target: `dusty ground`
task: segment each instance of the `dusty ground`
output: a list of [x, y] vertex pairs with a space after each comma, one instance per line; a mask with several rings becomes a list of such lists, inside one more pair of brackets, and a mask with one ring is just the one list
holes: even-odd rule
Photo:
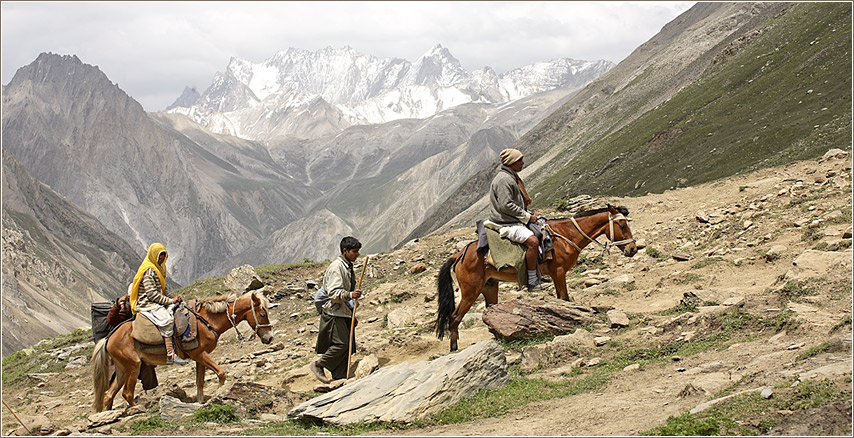
[[[788, 308], [800, 325], [779, 331], [763, 329], [721, 351], [711, 349], [673, 361], [618, 373], [602, 389], [566, 398], [539, 401], [514, 410], [502, 416], [453, 425], [385, 432], [395, 435], [636, 435], [663, 424], [669, 416], [678, 416], [705, 401], [740, 390], [771, 386], [781, 395], [798, 374], [830, 365], [826, 378], [851, 386], [851, 238], [842, 235], [851, 229], [851, 154], [845, 157], [796, 163], [700, 186], [633, 198], [602, 199], [629, 208], [633, 233], [645, 249], [631, 260], [612, 250], [597, 268], [569, 279], [570, 295], [575, 303], [590, 306], [610, 306], [626, 312], [632, 323], [627, 329], [612, 329], [602, 322], [591, 329], [596, 336], [611, 336], [615, 343], [586, 355], [607, 357], [623, 347], [657, 345], [681, 337], [691, 339], [715, 330], [715, 317], [733, 303], [752, 315], [773, 318]], [[448, 353], [448, 340], [438, 341], [431, 331], [436, 309], [435, 277], [440, 266], [459, 244], [474, 238], [474, 227], [419, 239], [392, 253], [372, 255], [363, 286], [368, 293], [359, 309], [358, 351], [353, 362], [374, 353], [382, 366], [419, 361]], [[256, 338], [241, 344], [230, 330], [212, 355], [234, 381], [253, 382], [293, 391], [293, 400], [278, 400], [271, 412], [283, 419], [295, 400], [308, 398], [317, 384], [305, 365], [316, 357], [313, 350], [317, 321], [316, 311], [303, 288], [307, 279], [319, 282], [325, 264], [289, 268], [261, 275], [270, 289], [282, 295], [272, 312], [276, 343], [281, 342], [285, 349], [253, 356], [265, 347]], [[45, 415], [58, 428], [85, 430], [91, 407], [91, 366], [86, 364], [26, 385], [3, 389], [3, 399], [21, 416]], [[850, 434], [851, 392], [843, 403], [805, 412], [769, 412], [780, 428], [774, 434]], [[192, 367], [158, 367], [160, 387], [145, 394], [138, 385], [139, 402], [150, 406], [175, 383], [191, 396], [196, 393]], [[478, 316], [484, 305], [480, 298], [460, 334], [460, 349], [492, 336]], [[779, 290], [791, 279], [812, 282], [814, 293], [787, 301]], [[533, 375], [564, 382], [566, 363], [543, 363]], [[663, 312], [678, 305], [688, 291], [700, 298], [700, 308], [687, 315]], [[814, 248], [823, 249], [811, 271], [792, 264], [796, 259]], [[499, 299], [504, 301], [528, 294], [503, 283]], [[797, 359], [802, 353], [827, 341], [832, 346], [808, 358]], [[15, 429], [17, 421], [4, 410], [3, 434]], [[614, 287], [607, 280], [630, 274], [632, 283]], [[211, 431], [220, 434], [237, 434], [257, 424]], [[120, 433], [126, 421], [90, 432]], [[214, 376], [208, 372], [206, 395], [217, 389]], [[602, 252], [590, 246], [583, 253], [589, 259]], [[671, 256], [682, 252], [690, 256], [688, 261], [675, 261]], [[604, 284], [586, 287], [584, 281], [596, 278]], [[653, 249], [664, 255], [659, 259], [650, 255]], [[427, 270], [412, 273], [421, 262]], [[765, 255], [779, 245], [777, 256]], [[562, 216], [562, 212], [546, 212], [549, 217]]]

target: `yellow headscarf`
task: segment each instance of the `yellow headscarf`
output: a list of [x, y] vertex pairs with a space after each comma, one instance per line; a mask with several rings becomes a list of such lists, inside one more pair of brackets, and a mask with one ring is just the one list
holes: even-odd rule
[[160, 253], [166, 253], [166, 259], [168, 259], [168, 253], [165, 248], [161, 243], [153, 243], [148, 249], [146, 259], [143, 260], [134, 278], [131, 290], [130, 301], [131, 310], [135, 315], [137, 312], [137, 306], [139, 290], [144, 274], [151, 267], [158, 276], [163, 291], [167, 290], [165, 280], [166, 274], [165, 259], [163, 265], [158, 264], [158, 258]]

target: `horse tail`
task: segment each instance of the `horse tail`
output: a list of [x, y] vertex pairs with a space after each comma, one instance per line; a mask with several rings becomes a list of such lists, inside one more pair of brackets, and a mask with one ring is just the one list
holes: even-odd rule
[[451, 318], [456, 307], [455, 302], [453, 283], [452, 276], [452, 271], [458, 259], [454, 257], [447, 260], [440, 269], [438, 277], [438, 313], [435, 328], [438, 339], [443, 339], [446, 325], [450, 331]]
[[111, 358], [106, 350], [107, 337], [100, 340], [95, 346], [91, 360], [93, 367], [94, 401], [94, 407], [96, 412], [100, 412], [104, 410], [104, 400], [107, 388], [109, 383]]

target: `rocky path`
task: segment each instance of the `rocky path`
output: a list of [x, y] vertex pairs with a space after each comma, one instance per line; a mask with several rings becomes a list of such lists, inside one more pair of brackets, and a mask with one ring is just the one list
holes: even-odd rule
[[[596, 366], [596, 358], [606, 361], [624, 349], [695, 340], [720, 330], [724, 312], [734, 308], [764, 320], [798, 321], [779, 330], [763, 326], [721, 350], [710, 349], [674, 359], [618, 370], [602, 388], [572, 396], [530, 403], [498, 417], [440, 426], [371, 432], [380, 435], [630, 435], [642, 433], [717, 397], [737, 391], [772, 387], [774, 392], [787, 391], [784, 384], [805, 375], [851, 380], [851, 156], [846, 153], [757, 172], [699, 186], [639, 197], [598, 200], [629, 207], [633, 233], [644, 249], [632, 259], [586, 248], [582, 272], [569, 279], [570, 295], [577, 306], [618, 309], [628, 317], [628, 327], [611, 327], [605, 322], [593, 324], [588, 337], [579, 335], [573, 354], [537, 355], [538, 349], [560, 349], [558, 341], [506, 356], [511, 364], [525, 364], [538, 378], [567, 383], [573, 366]], [[440, 266], [459, 246], [474, 238], [473, 227], [411, 241], [398, 251], [372, 256], [365, 280], [367, 293], [360, 311], [358, 362], [373, 356], [379, 368], [437, 358], [448, 353], [448, 341], [437, 341], [431, 330], [436, 310], [435, 276]], [[212, 356], [228, 373], [230, 382], [261, 385], [281, 391], [256, 423], [217, 428], [215, 434], [236, 434], [265, 422], [284, 420], [289, 410], [314, 395], [317, 383], [305, 365], [312, 359], [317, 319], [305, 282], [318, 282], [325, 266], [321, 264], [259, 273], [271, 292], [275, 340], [271, 349], [254, 339], [241, 343], [230, 330]], [[91, 428], [91, 367], [79, 351], [92, 351], [83, 345], [53, 352], [65, 367], [60, 373], [28, 376], [26, 385], [4, 386], [3, 399], [24, 418], [42, 417], [56, 431], [128, 435], [128, 424], [150, 416], [150, 410]], [[145, 394], [138, 386], [139, 403], [152, 410], [165, 393], [189, 400], [196, 393], [192, 367], [158, 367], [160, 387]], [[485, 307], [481, 298], [471, 310], [461, 332], [460, 349], [493, 337], [481, 319]], [[813, 421], [799, 414], [772, 412], [782, 428], [777, 434], [795, 434]], [[499, 297], [502, 302], [519, 298], [548, 298], [548, 292], [536, 297], [503, 283]], [[3, 434], [16, 430], [17, 422], [4, 411]], [[799, 360], [804, 352], [828, 342], [821, 352]], [[215, 377], [208, 373], [206, 395], [216, 390]], [[610, 338], [597, 348], [590, 339]], [[809, 293], [788, 290], [800, 283]]]

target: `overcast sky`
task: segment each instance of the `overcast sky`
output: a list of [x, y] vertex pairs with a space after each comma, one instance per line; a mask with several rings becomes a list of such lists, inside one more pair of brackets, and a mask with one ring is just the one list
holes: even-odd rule
[[203, 93], [217, 72], [224, 70], [232, 56], [258, 63], [289, 47], [311, 50], [349, 46], [362, 53], [384, 58], [395, 57], [414, 62], [436, 44], [443, 44], [469, 72], [489, 65], [499, 74], [531, 63], [565, 57], [581, 60], [603, 59], [618, 63], [675, 17], [690, 8], [695, 2], [387, 2], [19, 2], [3, 0], [0, 4], [2, 20], [1, 34], [2, 84], [7, 85], [19, 68], [32, 62], [42, 51], [77, 56], [85, 63], [98, 66], [109, 78], [151, 112], [161, 110], [173, 102], [188, 84]]

